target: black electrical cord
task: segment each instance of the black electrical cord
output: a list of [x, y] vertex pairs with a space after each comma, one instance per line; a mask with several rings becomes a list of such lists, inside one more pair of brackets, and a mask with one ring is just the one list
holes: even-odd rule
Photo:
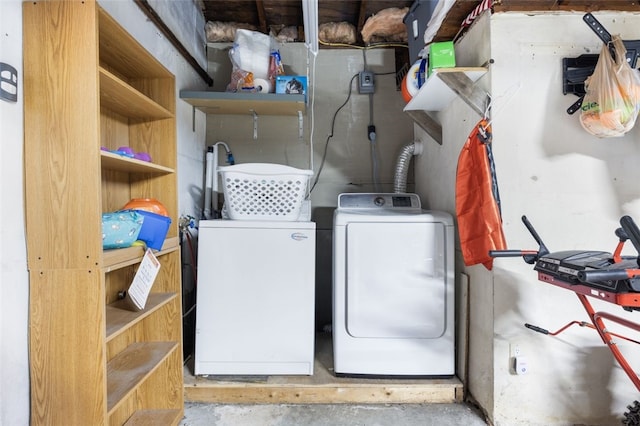
[[[352, 94], [353, 81], [358, 77], [359, 73], [356, 73], [351, 79], [349, 85], [349, 90], [347, 98], [344, 102], [335, 112], [332, 119], [331, 130], [330, 134], [327, 137], [324, 148], [323, 156], [314, 181], [311, 188], [309, 192], [311, 193], [315, 187], [318, 181], [324, 165], [326, 158], [328, 150], [328, 145], [330, 140], [333, 136], [334, 131], [335, 121], [339, 112], [348, 102]], [[383, 73], [373, 73], [376, 75], [388, 75], [395, 74], [395, 72], [387, 72]], [[371, 122], [372, 120], [372, 111], [371, 113]]]
[[335, 112], [332, 119], [331, 130], [330, 134], [327, 137], [324, 148], [323, 156], [316, 176], [312, 186], [309, 192], [311, 193], [315, 187], [318, 181], [324, 165], [327, 156], [329, 140], [333, 137], [335, 123], [337, 115], [342, 108], [347, 104], [350, 99], [352, 92], [353, 81], [357, 78], [359, 74], [355, 74], [351, 79], [349, 85], [349, 89], [347, 98], [344, 102]]

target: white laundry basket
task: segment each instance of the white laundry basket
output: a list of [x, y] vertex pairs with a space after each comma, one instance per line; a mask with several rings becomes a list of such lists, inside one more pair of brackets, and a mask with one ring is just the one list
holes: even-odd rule
[[218, 169], [221, 176], [226, 210], [229, 219], [236, 220], [254, 220], [297, 221], [300, 214], [301, 207], [306, 195], [308, 179], [313, 175], [313, 170], [305, 170], [279, 164], [265, 163], [247, 163], [230, 166], [223, 166]]

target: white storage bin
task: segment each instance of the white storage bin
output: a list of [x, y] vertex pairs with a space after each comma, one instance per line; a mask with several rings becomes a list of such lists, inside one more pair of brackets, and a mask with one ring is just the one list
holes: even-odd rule
[[256, 220], [295, 221], [299, 218], [301, 207], [306, 195], [308, 179], [313, 175], [313, 170], [305, 170], [279, 164], [263, 163], [247, 163], [238, 165], [218, 167], [221, 176], [226, 209], [229, 219], [236, 220]]

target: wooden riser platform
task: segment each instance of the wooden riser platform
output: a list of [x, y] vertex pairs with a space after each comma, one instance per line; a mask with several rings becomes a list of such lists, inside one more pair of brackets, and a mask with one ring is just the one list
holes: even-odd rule
[[220, 376], [194, 377], [191, 365], [185, 366], [184, 379], [185, 401], [196, 402], [235, 404], [318, 404], [341, 403], [364, 404], [413, 403], [442, 403], [463, 402], [463, 383], [457, 378], [413, 379], [409, 380], [336, 377], [333, 373], [332, 349], [330, 335], [319, 335], [316, 344], [316, 356], [313, 376]]

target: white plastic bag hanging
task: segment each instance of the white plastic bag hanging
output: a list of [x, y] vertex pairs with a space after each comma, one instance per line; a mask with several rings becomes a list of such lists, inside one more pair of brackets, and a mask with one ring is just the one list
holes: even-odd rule
[[611, 39], [615, 52], [615, 61], [612, 57], [607, 44], [603, 46], [593, 73], [585, 82], [586, 92], [582, 103], [580, 121], [584, 129], [591, 134], [600, 137], [617, 137], [623, 135], [633, 128], [640, 111], [640, 77], [638, 70], [632, 69], [626, 60], [626, 50], [620, 36], [616, 35]]

